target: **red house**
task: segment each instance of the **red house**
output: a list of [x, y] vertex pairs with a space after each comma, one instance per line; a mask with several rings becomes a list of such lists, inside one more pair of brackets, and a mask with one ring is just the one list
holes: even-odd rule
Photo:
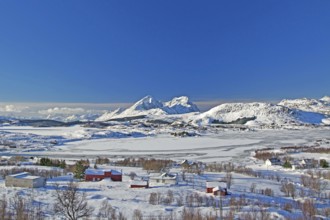
[[218, 186], [217, 188], [216, 186], [213, 190], [213, 195], [217, 196], [218, 195], [224, 196], [228, 195], [227, 189], [226, 188], [222, 188]]
[[121, 172], [114, 170], [110, 170], [92, 169], [86, 169], [85, 174], [85, 181], [98, 181], [102, 180], [106, 178], [110, 178], [113, 181], [122, 181], [122, 172]]
[[209, 193], [213, 193], [213, 189], [219, 186], [220, 184], [220, 182], [208, 182], [207, 180], [206, 185], [206, 192]]

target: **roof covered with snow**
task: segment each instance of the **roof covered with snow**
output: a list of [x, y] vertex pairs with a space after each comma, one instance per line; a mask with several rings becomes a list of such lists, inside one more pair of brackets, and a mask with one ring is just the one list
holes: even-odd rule
[[39, 176], [35, 176], [29, 175], [31, 174], [27, 172], [24, 172], [20, 173], [9, 175], [10, 176], [17, 179], [37, 179], [42, 177]]
[[121, 175], [121, 172], [116, 170], [112, 170], [111, 168], [111, 170], [103, 169], [98, 169], [88, 168], [90, 169], [86, 169], [85, 174], [86, 175], [104, 175], [105, 172], [111, 172], [112, 175]]
[[98, 169], [86, 169], [85, 171], [85, 175], [104, 175], [104, 170]]

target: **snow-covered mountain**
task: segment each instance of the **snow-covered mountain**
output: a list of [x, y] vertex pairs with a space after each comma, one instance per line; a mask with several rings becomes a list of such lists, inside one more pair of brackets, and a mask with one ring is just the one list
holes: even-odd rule
[[330, 96], [325, 96], [319, 100], [321, 100], [321, 101], [325, 102], [330, 103]]
[[[304, 99], [283, 100], [277, 104], [264, 103], [260, 102], [244, 103], [228, 103], [217, 106], [204, 113], [200, 113], [198, 107], [185, 96], [180, 97], [176, 97], [169, 101], [163, 102], [157, 100], [151, 96], [146, 96], [129, 107], [123, 110], [107, 111], [100, 109], [84, 108], [87, 106], [77, 107], [55, 106], [46, 108], [44, 107], [40, 108], [22, 107], [23, 111], [17, 113], [5, 111], [2, 112], [0, 107], [0, 122], [5, 125], [26, 119], [37, 120], [41, 120], [45, 119], [63, 122], [68, 122], [68, 126], [75, 121], [90, 123], [92, 121], [101, 122], [105, 122], [113, 119], [121, 121], [128, 120], [137, 120], [137, 125], [141, 119], [143, 125], [154, 122], [157, 123], [172, 124], [181, 127], [192, 125], [207, 125], [216, 123], [225, 124], [243, 124], [249, 126], [269, 125], [274, 126], [306, 125], [311, 124], [330, 125], [330, 97], [326, 96], [321, 99]], [[41, 125], [55, 124], [52, 122], [46, 122]], [[25, 122], [21, 124], [32, 124]]]
[[122, 110], [123, 109], [119, 108], [113, 111], [108, 111], [103, 114], [96, 119], [95, 121], [105, 121], [109, 120], [115, 116], [116, 116], [122, 112]]
[[248, 125], [252, 126], [263, 125], [275, 125], [279, 126], [291, 124], [309, 124], [313, 123], [320, 124], [324, 118], [324, 114], [313, 113], [295, 110], [289, 108], [284, 106], [276, 105], [268, 103], [263, 103], [255, 102], [253, 103], [232, 103], [222, 104], [211, 109], [210, 110], [195, 117], [196, 118], [192, 121], [196, 124], [201, 125], [205, 125], [215, 123], [235, 123]]
[[147, 96], [138, 101], [130, 107], [125, 110], [120, 114], [116, 117], [123, 117], [141, 115], [159, 115], [166, 114], [166, 113], [163, 109], [163, 103], [162, 103], [151, 96]]
[[98, 118], [97, 121], [104, 121], [109, 120], [114, 118], [118, 118], [138, 116], [159, 116], [163, 115], [182, 114], [193, 112], [200, 112], [196, 105], [189, 101], [189, 98], [185, 96], [172, 98], [172, 100], [164, 103], [157, 100], [151, 96], [146, 96], [125, 110], [121, 112], [114, 112], [106, 113]]
[[330, 116], [330, 97], [326, 96], [321, 99], [317, 100], [318, 99], [310, 99], [306, 98], [298, 99], [285, 99], [278, 103], [278, 105], [279, 105], [291, 108], [292, 109], [296, 109], [308, 112], [313, 112], [325, 114], [329, 114]]
[[172, 114], [181, 114], [193, 112], [199, 112], [199, 110], [197, 106], [193, 103], [189, 101], [188, 97], [184, 96], [180, 97], [176, 97], [174, 98], [170, 101], [164, 103], [164, 108], [167, 113]]

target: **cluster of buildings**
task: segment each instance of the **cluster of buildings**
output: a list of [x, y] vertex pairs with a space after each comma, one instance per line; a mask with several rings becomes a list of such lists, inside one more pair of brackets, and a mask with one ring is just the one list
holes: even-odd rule
[[[134, 180], [128, 181], [130, 188], [148, 188], [153, 186], [172, 185], [178, 185], [178, 174], [176, 173], [163, 172], [163, 173], [154, 174], [143, 179], [139, 180]], [[46, 184], [46, 178], [38, 176], [34, 176], [27, 172], [17, 173], [18, 174], [7, 175], [5, 181], [5, 187], [20, 187], [33, 188], [44, 187]], [[85, 172], [84, 180], [96, 182], [97, 181], [101, 181], [105, 179], [109, 179], [115, 182], [119, 182], [123, 181], [123, 174], [122, 170], [118, 171], [113, 169], [99, 169], [87, 168]], [[226, 188], [221, 187], [219, 182], [206, 182], [206, 193], [211, 193], [214, 195], [220, 195], [224, 196], [228, 194]], [[185, 169], [198, 170], [202, 169], [203, 165], [198, 163], [190, 162], [184, 160], [181, 165]]]
[[[307, 169], [318, 168], [319, 166], [319, 161], [314, 159], [299, 159], [301, 160], [297, 160], [289, 161], [292, 167], [292, 169]], [[274, 157], [272, 158], [270, 158], [265, 161], [265, 165], [268, 167], [269, 166], [275, 166], [275, 165], [279, 166], [283, 166], [285, 162], [286, 161], [279, 159], [281, 158]]]

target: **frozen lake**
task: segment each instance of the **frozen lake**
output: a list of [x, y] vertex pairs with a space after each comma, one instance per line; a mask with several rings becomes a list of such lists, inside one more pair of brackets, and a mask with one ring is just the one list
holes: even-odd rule
[[[186, 137], [182, 138], [169, 135], [161, 134], [149, 137], [131, 138], [111, 138], [89, 139], [84, 139], [68, 142], [60, 146], [55, 146], [53, 150], [41, 152], [35, 152], [32, 154], [38, 154], [64, 158], [71, 157], [90, 157], [105, 156], [113, 158], [118, 157], [143, 156], [176, 159], [194, 159], [207, 162], [216, 162], [234, 160], [236, 161], [243, 160], [249, 155], [251, 150], [269, 147], [279, 148], [283, 146], [302, 145], [306, 145], [311, 144], [320, 139], [330, 138], [330, 131], [328, 128], [318, 129], [312, 129], [290, 130], [268, 130], [246, 131], [220, 131], [216, 134], [212, 134], [194, 137]], [[70, 136], [70, 133], [75, 133], [82, 128], [77, 127], [61, 128], [29, 128], [10, 127], [0, 129], [5, 131], [28, 134], [46, 135]]]

